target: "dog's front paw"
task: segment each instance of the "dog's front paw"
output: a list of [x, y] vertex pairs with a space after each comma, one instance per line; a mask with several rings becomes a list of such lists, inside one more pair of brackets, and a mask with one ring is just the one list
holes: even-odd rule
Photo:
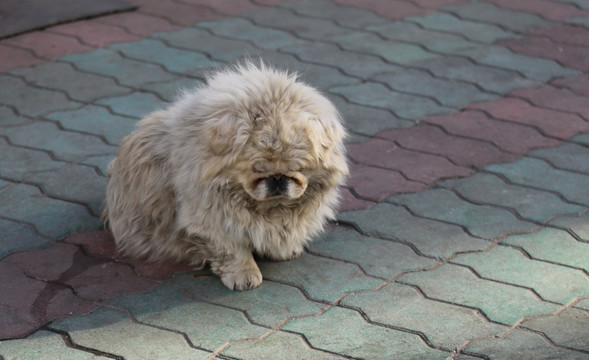
[[252, 289], [257, 287], [261, 285], [262, 281], [262, 275], [258, 268], [250, 269], [239, 272], [229, 273], [225, 273], [220, 276], [222, 283], [228, 288], [232, 290], [237, 290], [242, 291]]

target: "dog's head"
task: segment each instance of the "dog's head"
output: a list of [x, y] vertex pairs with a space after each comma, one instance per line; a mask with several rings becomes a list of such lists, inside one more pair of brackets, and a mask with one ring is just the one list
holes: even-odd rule
[[258, 201], [288, 201], [297, 199], [310, 191], [319, 191], [323, 188], [332, 188], [340, 184], [347, 171], [343, 141], [345, 134], [338, 112], [332, 104], [316, 90], [298, 81], [295, 76], [260, 65], [247, 64], [216, 73], [208, 81], [208, 85], [200, 93], [200, 102], [204, 119], [201, 139], [207, 143], [212, 162], [225, 165], [216, 167], [214, 176], [223, 175], [227, 182], [236, 183], [252, 198]]

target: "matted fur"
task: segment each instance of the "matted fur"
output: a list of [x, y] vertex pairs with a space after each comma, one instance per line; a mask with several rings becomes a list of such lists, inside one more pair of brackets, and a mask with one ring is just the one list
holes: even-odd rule
[[186, 261], [198, 265], [210, 264], [212, 270], [228, 288], [242, 290], [259, 286], [263, 279], [251, 253], [256, 253], [276, 260], [291, 259], [300, 255], [306, 243], [321, 231], [327, 219], [333, 218], [338, 199], [338, 186], [342, 184], [348, 172], [343, 141], [345, 134], [338, 112], [326, 98], [309, 86], [297, 81], [296, 76], [264, 66], [248, 63], [211, 74], [205, 86], [184, 94], [178, 101], [165, 110], [152, 113], [139, 122], [136, 130], [123, 139], [117, 156], [108, 166], [110, 178], [104, 214], [114, 235], [117, 246], [124, 254], [156, 261]]

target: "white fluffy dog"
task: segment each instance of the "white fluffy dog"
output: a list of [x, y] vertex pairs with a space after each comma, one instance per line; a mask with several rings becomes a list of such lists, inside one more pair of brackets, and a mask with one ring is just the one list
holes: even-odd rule
[[207, 263], [227, 288], [244, 290], [260, 286], [262, 277], [252, 253], [279, 260], [292, 259], [300, 255], [308, 241], [321, 231], [327, 219], [335, 217], [334, 209], [338, 201], [338, 190], [348, 173], [343, 139], [345, 135], [338, 113], [332, 104], [316, 90], [298, 81], [295, 76], [260, 65], [246, 63], [211, 74], [205, 86], [184, 94], [181, 99], [165, 110], [152, 113], [138, 123], [137, 129], [122, 141], [118, 155], [108, 166], [110, 178], [104, 214], [114, 235], [118, 247], [124, 254], [156, 261], [168, 260], [185, 261], [201, 266]]

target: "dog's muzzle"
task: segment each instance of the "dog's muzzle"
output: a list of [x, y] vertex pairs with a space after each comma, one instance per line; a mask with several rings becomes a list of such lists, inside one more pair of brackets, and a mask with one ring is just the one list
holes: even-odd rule
[[273, 175], [267, 178], [265, 182], [267, 192], [268, 196], [277, 196], [288, 195], [289, 177], [279, 174]]

